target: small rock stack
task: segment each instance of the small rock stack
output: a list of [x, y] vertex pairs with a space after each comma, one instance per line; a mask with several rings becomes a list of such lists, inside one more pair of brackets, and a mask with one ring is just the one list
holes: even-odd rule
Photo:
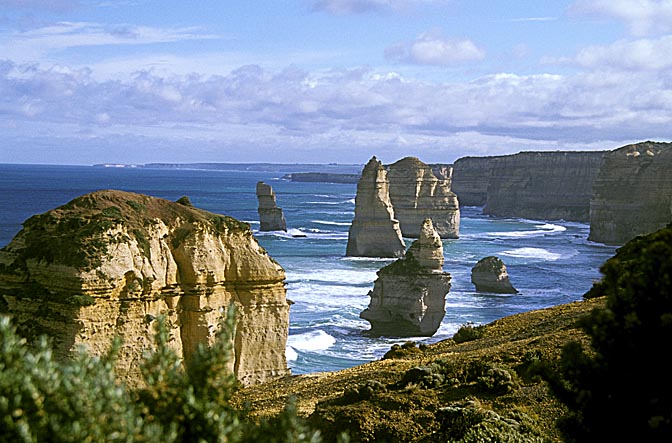
[[256, 193], [258, 201], [258, 211], [260, 222], [260, 231], [287, 231], [286, 222], [281, 208], [277, 206], [275, 194], [271, 186], [261, 181], [256, 184]]
[[423, 223], [417, 240], [410, 246], [405, 257], [394, 262], [378, 271], [373, 290], [368, 293], [371, 298], [369, 306], [359, 315], [371, 323], [370, 334], [376, 336], [414, 337], [419, 336], [432, 336], [438, 329], [445, 314], [445, 297], [451, 286], [451, 275], [443, 270], [444, 259], [442, 242], [430, 219], [426, 219]]
[[493, 256], [482, 258], [472, 269], [471, 276], [471, 280], [478, 292], [487, 292], [505, 294], [515, 294], [519, 292], [514, 288], [510, 282], [506, 266], [500, 258]]

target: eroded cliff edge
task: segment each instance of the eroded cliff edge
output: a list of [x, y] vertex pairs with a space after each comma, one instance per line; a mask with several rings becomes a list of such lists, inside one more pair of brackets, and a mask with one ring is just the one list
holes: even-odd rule
[[606, 151], [553, 151], [551, 152], [522, 152], [512, 155], [488, 157], [466, 157], [455, 161], [452, 187], [462, 206], [484, 206], [483, 212], [489, 215], [547, 220], [589, 221], [592, 190]]
[[387, 167], [387, 175], [389, 182], [389, 195], [395, 217], [399, 222], [403, 237], [418, 238], [421, 234], [421, 227], [426, 218], [431, 218], [434, 227], [441, 238], [459, 238], [460, 214], [458, 199], [451, 189], [452, 168], [448, 166], [444, 167], [437, 176], [430, 165], [426, 164], [415, 157], [405, 157]]
[[619, 245], [625, 243], [638, 235], [651, 233], [667, 225], [672, 219], [672, 143], [665, 143], [648, 141], [622, 147], [609, 152], [605, 157], [603, 166], [595, 183], [590, 206], [590, 231], [589, 240], [612, 245]]
[[139, 373], [137, 365], [142, 353], [153, 344], [153, 323], [158, 315], [165, 315], [171, 330], [172, 344], [179, 355], [187, 360], [199, 343], [212, 341], [221, 313], [233, 302], [237, 307], [237, 324], [234, 347], [233, 371], [244, 384], [251, 384], [288, 373], [285, 355], [289, 318], [289, 309], [284, 282], [284, 271], [255, 240], [248, 225], [232, 218], [196, 209], [189, 205], [123, 191], [97, 191], [77, 198], [63, 206], [28, 219], [11, 243], [0, 251], [0, 298], [17, 323], [27, 332], [46, 333], [55, 338], [55, 352], [65, 356], [80, 344], [95, 354], [106, 353], [116, 335], [123, 339], [118, 368], [121, 375], [131, 383], [137, 382]]

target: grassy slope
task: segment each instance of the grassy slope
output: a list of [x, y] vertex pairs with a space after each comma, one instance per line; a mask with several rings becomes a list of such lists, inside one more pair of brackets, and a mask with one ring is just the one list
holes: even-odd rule
[[[504, 416], [514, 410], [525, 414], [533, 419], [540, 435], [551, 442], [560, 440], [554, 421], [565, 410], [549, 393], [544, 383], [527, 375], [525, 370], [532, 354], [555, 362], [559, 358], [563, 344], [573, 340], [587, 341], [585, 334], [576, 327], [576, 320], [594, 308], [604, 304], [604, 299], [600, 298], [520, 314], [497, 320], [483, 328], [483, 335], [480, 339], [458, 344], [451, 339], [434, 344], [423, 351], [416, 350], [401, 358], [381, 360], [339, 371], [290, 377], [245, 389], [239, 392], [235, 400], [239, 405], [248, 404], [253, 415], [264, 417], [272, 416], [282, 409], [290, 395], [295, 395], [299, 414], [311, 418], [314, 423], [324, 428], [327, 435], [345, 424], [363, 435], [362, 440], [380, 438], [381, 429], [393, 429], [394, 438], [420, 441], [439, 428], [434, 414], [440, 408], [475, 398], [483, 407]], [[398, 384], [407, 370], [416, 366], [430, 364], [440, 358], [464, 370], [475, 362], [493, 364], [515, 373], [516, 389], [501, 396], [485, 391], [467, 380], [451, 385], [447, 384], [432, 388], [411, 385], [403, 386]], [[345, 390], [372, 380], [378, 381], [389, 388], [366, 399], [345, 400], [340, 398]], [[319, 402], [318, 413], [312, 414]]]

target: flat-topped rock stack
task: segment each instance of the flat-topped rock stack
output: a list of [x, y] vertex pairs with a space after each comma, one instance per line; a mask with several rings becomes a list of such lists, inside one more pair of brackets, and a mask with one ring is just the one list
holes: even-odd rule
[[376, 336], [412, 337], [419, 336], [432, 336], [438, 329], [445, 315], [445, 297], [451, 286], [451, 275], [443, 270], [444, 259], [442, 242], [430, 219], [426, 219], [421, 226], [419, 236], [409, 248], [404, 257], [384, 267], [377, 272], [378, 277], [374, 284], [374, 289], [368, 293], [371, 299], [369, 305], [360, 315], [371, 324], [370, 334]]
[[261, 181], [256, 184], [256, 193], [258, 201], [258, 211], [260, 222], [260, 231], [287, 231], [286, 221], [282, 209], [277, 206], [275, 194], [271, 186]]
[[404, 255], [405, 246], [399, 226], [399, 222], [394, 218], [394, 211], [389, 198], [389, 184], [386, 171], [381, 162], [374, 156], [369, 161], [364, 168], [357, 186], [354, 218], [350, 227], [346, 252], [346, 256], [371, 257], [400, 257]]
[[144, 351], [153, 347], [154, 321], [160, 314], [166, 317], [175, 351], [187, 361], [199, 344], [212, 342], [222, 312], [233, 302], [238, 309], [232, 368], [240, 381], [249, 384], [288, 374], [285, 352], [289, 320], [289, 306], [286, 295], [284, 270], [260, 247], [246, 223], [191, 207], [185, 198], [180, 203], [123, 191], [100, 191], [77, 198], [67, 204], [25, 221], [22, 229], [6, 247], [0, 250], [0, 300], [23, 332], [33, 335], [45, 333], [54, 338], [54, 353], [65, 357], [82, 344], [94, 355], [108, 352], [115, 336], [123, 338], [117, 370], [130, 384], [140, 383], [139, 365]]
[[594, 185], [592, 198], [590, 202], [590, 240], [611, 245], [622, 245], [638, 235], [652, 233], [672, 222], [672, 143], [664, 143], [648, 141], [622, 147], [606, 154], [603, 165]]
[[451, 191], [451, 182], [452, 168], [446, 167], [440, 170], [443, 179], [437, 178], [431, 166], [424, 163], [415, 157], [406, 157], [388, 166], [389, 192], [395, 218], [399, 220], [400, 227], [403, 237], [418, 238], [420, 234], [420, 228], [426, 218], [431, 218], [435, 229], [441, 238], [459, 238], [460, 212], [457, 195]]

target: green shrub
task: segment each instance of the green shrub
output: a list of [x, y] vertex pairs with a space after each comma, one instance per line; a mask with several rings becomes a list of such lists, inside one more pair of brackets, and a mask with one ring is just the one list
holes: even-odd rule
[[199, 346], [185, 370], [183, 363], [169, 346], [171, 338], [163, 316], [156, 319], [156, 350], [146, 355], [140, 367], [147, 386], [136, 391], [129, 389], [115, 377], [116, 354], [120, 344], [116, 341], [109, 354], [95, 358], [81, 350], [71, 359], [60, 361], [53, 356], [48, 340], [42, 336], [32, 348], [19, 336], [7, 317], [0, 317], [0, 443], [74, 442], [140, 442], [144, 443], [239, 442], [268, 442], [315, 443], [320, 441], [319, 432], [310, 429], [298, 415], [292, 404], [276, 419], [259, 423], [245, 419], [243, 412], [233, 409], [228, 401], [238, 385], [230, 369], [234, 312], [231, 308], [223, 319], [212, 347]]
[[452, 338], [457, 343], [461, 343], [475, 340], [479, 339], [483, 336], [484, 330], [484, 325], [475, 325], [472, 323], [466, 323], [459, 328]]
[[591, 339], [591, 349], [585, 351], [579, 342], [564, 347], [560, 373], [547, 373], [546, 377], [557, 396], [570, 408], [570, 414], [561, 422], [567, 441], [625, 441], [672, 442], [672, 381], [670, 364], [665, 357], [668, 345], [672, 339], [672, 225], [653, 234], [634, 239], [618, 250], [616, 255], [602, 266], [603, 279], [586, 294], [586, 298], [606, 296], [606, 307], [594, 310], [581, 324]]

